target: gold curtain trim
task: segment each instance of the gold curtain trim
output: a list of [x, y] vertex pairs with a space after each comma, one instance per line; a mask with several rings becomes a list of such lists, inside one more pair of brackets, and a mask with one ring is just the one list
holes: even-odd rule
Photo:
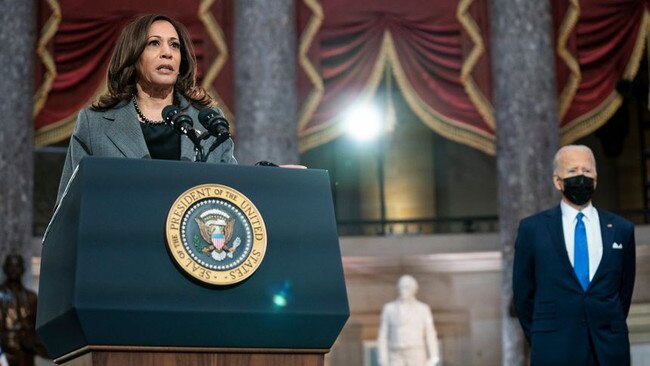
[[300, 39], [299, 48], [299, 63], [302, 68], [308, 77], [312, 85], [312, 89], [304, 102], [299, 115], [298, 124], [298, 132], [299, 134], [312, 117], [322, 98], [324, 91], [324, 82], [316, 69], [309, 59], [308, 54], [309, 50], [316, 35], [322, 24], [324, 16], [322, 8], [318, 0], [303, 0], [303, 3], [310, 9], [312, 13], [305, 30]]
[[62, 141], [71, 136], [76, 122], [77, 115], [72, 115], [66, 119], [57, 122], [44, 127], [35, 132], [35, 139], [34, 143], [36, 147], [43, 147], [57, 142]]
[[387, 56], [389, 62], [393, 70], [397, 84], [405, 98], [408, 104], [417, 116], [429, 127], [441, 135], [449, 139], [472, 147], [491, 155], [495, 154], [494, 138], [490, 135], [471, 126], [459, 127], [459, 122], [444, 116], [433, 109], [421, 100], [410, 84], [402, 67], [399, 61], [390, 32], [386, 32], [384, 36], [384, 44], [381, 49]]
[[576, 94], [581, 80], [581, 73], [579, 63], [567, 47], [568, 40], [578, 21], [580, 13], [580, 8], [578, 0], [571, 0], [563, 21], [558, 32], [557, 49], [557, 53], [567, 66], [570, 72], [567, 82], [562, 91], [559, 98], [559, 104], [560, 108], [559, 112], [560, 121], [565, 116], [569, 109], [572, 101]]
[[339, 136], [341, 136], [344, 132], [340, 124], [336, 124], [330, 128], [317, 132], [306, 135], [299, 138], [299, 152], [302, 153], [309, 150], [324, 144], [328, 142], [333, 140]]
[[649, 35], [650, 19], [650, 12], [646, 9], [643, 14], [640, 26], [639, 31], [633, 50], [630, 57], [630, 60], [626, 66], [622, 79], [631, 80], [635, 78], [641, 63], [642, 56], [644, 47]]
[[477, 86], [471, 74], [480, 58], [485, 52], [485, 46], [481, 34], [480, 29], [473, 18], [469, 13], [469, 8], [474, 0], [460, 0], [456, 14], [457, 19], [469, 35], [474, 45], [468, 57], [464, 61], [462, 66], [460, 79], [463, 86], [470, 99], [473, 103], [484, 120], [492, 130], [496, 130], [496, 125], [494, 117], [494, 109], [490, 101], [484, 95]]
[[[58, 142], [70, 137], [73, 131], [76, 121], [77, 115], [76, 113], [64, 119], [48, 125], [41, 128], [35, 132], [35, 147], [41, 147]], [[105, 79], [94, 94], [84, 105], [88, 105], [99, 98], [100, 95], [104, 94], [108, 91]]]
[[234, 117], [230, 108], [225, 103], [214, 87], [213, 84], [220, 72], [223, 68], [228, 59], [229, 53], [223, 30], [214, 17], [210, 9], [215, 0], [201, 0], [198, 12], [198, 17], [205, 27], [211, 40], [219, 52], [215, 59], [208, 68], [202, 82], [202, 87], [208, 91], [214, 98], [217, 102], [218, 106], [223, 110], [226, 117], [229, 121], [234, 122]]
[[[341, 122], [344, 111], [342, 113], [327, 121], [303, 133], [299, 140], [299, 152], [303, 152], [330, 141], [345, 133]], [[371, 100], [374, 96], [381, 81], [383, 75], [387, 57], [386, 46], [386, 36], [389, 32], [385, 31], [382, 43], [368, 80], [360, 95], [358, 101], [364, 100]]]
[[575, 119], [571, 124], [560, 129], [561, 139], [561, 145], [569, 144], [593, 132], [603, 125], [616, 111], [622, 105], [622, 97], [614, 90], [600, 105], [593, 110]]
[[[615, 89], [598, 107], [572, 121], [560, 130], [561, 136], [561, 143], [566, 144], [570, 143], [593, 132], [607, 122], [622, 104], [623, 100]], [[650, 18], [650, 13], [646, 10], [643, 14], [638, 35], [632, 52], [623, 74], [622, 79], [632, 80], [635, 77], [640, 65], [644, 44], [648, 38]]]
[[34, 118], [43, 107], [51, 89], [53, 82], [57, 75], [57, 70], [53, 57], [47, 48], [47, 45], [57, 32], [61, 19], [61, 10], [57, 0], [45, 0], [52, 12], [42, 29], [38, 41], [36, 52], [46, 69], [43, 81], [35, 94], [33, 98], [33, 109], [32, 114]]

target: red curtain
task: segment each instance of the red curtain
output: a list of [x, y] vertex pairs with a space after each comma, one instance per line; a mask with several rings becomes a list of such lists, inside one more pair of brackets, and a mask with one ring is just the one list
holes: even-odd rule
[[[494, 154], [495, 126], [491, 92], [489, 0], [442, 0], [425, 2], [420, 0], [296, 0], [296, 25], [299, 36], [298, 47], [300, 112], [298, 126], [301, 150], [306, 150], [333, 139], [342, 133], [341, 123], [343, 115], [353, 103], [373, 98], [388, 69], [409, 105], [424, 123], [445, 137]], [[233, 0], [187, 0], [179, 7], [177, 1], [135, 2], [124, 0], [93, 2], [78, 0], [46, 0], [41, 3], [41, 34], [37, 51], [40, 62], [36, 69], [35, 123], [37, 146], [68, 139], [78, 110], [88, 104], [101, 89], [114, 42], [124, 24], [137, 13], [160, 12], [177, 18], [187, 26], [193, 39], [199, 61], [200, 77], [228, 113], [233, 103], [232, 35]], [[567, 143], [592, 132], [606, 122], [621, 104], [621, 98], [614, 89], [619, 79], [633, 79], [638, 68], [648, 33], [650, 0], [550, 0], [554, 31], [560, 124], [563, 142]]]
[[[312, 45], [317, 51], [309, 55], [318, 72], [323, 90], [314, 100], [306, 100], [300, 118], [299, 129], [302, 150], [308, 149], [333, 138], [342, 132], [340, 128], [341, 119], [352, 103], [368, 99], [374, 94], [386, 67], [390, 67], [402, 92], [411, 106], [423, 121], [433, 129], [450, 138], [459, 139], [475, 147], [489, 150], [495, 130], [489, 103], [490, 89], [489, 56], [484, 48], [489, 39], [486, 2], [468, 3], [458, 16], [459, 4], [455, 1], [439, 1], [426, 4], [418, 0], [391, 1], [387, 0], [350, 1], [342, 0], [327, 0], [319, 4], [322, 10], [322, 25]], [[300, 19], [311, 16], [316, 12], [303, 11], [298, 14]], [[462, 27], [460, 17], [472, 27], [469, 31]]]
[[[371, 97], [378, 85], [382, 67], [390, 67], [407, 102], [422, 121], [442, 135], [492, 154], [495, 150], [494, 113], [491, 101], [491, 76], [489, 46], [489, 13], [487, 0], [455, 0], [428, 2], [406, 0], [398, 2], [374, 0], [332, 0], [312, 1], [304, 0], [299, 15], [303, 24], [320, 16], [314, 5], [321, 11], [320, 28], [316, 36], [303, 38], [301, 43], [310, 42], [311, 52], [302, 53], [318, 71], [319, 80], [303, 77], [300, 90], [305, 90], [306, 80], [311, 81], [312, 88], [304, 101], [299, 128], [302, 149], [306, 150], [332, 139], [342, 133], [341, 121], [346, 110], [353, 103]], [[592, 132], [606, 122], [621, 104], [621, 98], [614, 90], [619, 79], [632, 79], [637, 72], [648, 31], [649, 0], [604, 0], [599, 2], [574, 0], [551, 0], [556, 55], [557, 85], [562, 142], [568, 143]]]
[[568, 143], [592, 132], [606, 122], [622, 103], [621, 97], [615, 90], [617, 82], [622, 79], [632, 80], [638, 70], [648, 31], [648, 2], [637, 0], [604, 0], [596, 2], [590, 1], [562, 0], [552, 2], [555, 14], [556, 35], [558, 55], [556, 64], [560, 110], [562, 142]]

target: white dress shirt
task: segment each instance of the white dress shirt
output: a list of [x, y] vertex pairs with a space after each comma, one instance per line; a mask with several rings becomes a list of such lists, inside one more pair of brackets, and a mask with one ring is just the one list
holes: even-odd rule
[[[590, 204], [581, 211], [584, 215], [583, 220], [586, 230], [589, 260], [589, 280], [592, 280], [602, 258], [603, 248], [602, 238], [599, 217], [597, 210]], [[577, 220], [577, 215], [579, 211], [563, 201], [560, 204], [562, 215], [563, 230], [566, 248], [569, 259], [572, 266], [574, 265], [575, 232], [575, 228]]]

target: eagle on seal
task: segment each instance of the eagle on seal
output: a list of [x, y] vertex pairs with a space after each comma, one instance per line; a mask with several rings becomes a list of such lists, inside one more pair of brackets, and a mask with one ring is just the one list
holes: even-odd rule
[[[215, 250], [219, 252], [224, 251], [231, 251], [227, 244], [231, 240], [234, 226], [234, 219], [230, 218], [229, 219], [209, 220], [212, 222], [205, 222], [199, 218], [194, 218], [198, 225], [201, 236], [206, 242], [210, 244], [209, 246], [204, 248], [202, 252], [206, 253]], [[219, 237], [223, 239], [215, 243], [214, 237]]]

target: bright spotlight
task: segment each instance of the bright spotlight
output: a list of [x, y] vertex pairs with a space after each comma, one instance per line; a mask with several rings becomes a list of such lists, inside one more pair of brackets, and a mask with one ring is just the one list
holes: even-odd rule
[[353, 107], [347, 113], [345, 117], [345, 125], [347, 133], [354, 138], [360, 141], [366, 141], [371, 140], [378, 136], [382, 131], [382, 123], [381, 116], [377, 108], [369, 104], [361, 104]]

